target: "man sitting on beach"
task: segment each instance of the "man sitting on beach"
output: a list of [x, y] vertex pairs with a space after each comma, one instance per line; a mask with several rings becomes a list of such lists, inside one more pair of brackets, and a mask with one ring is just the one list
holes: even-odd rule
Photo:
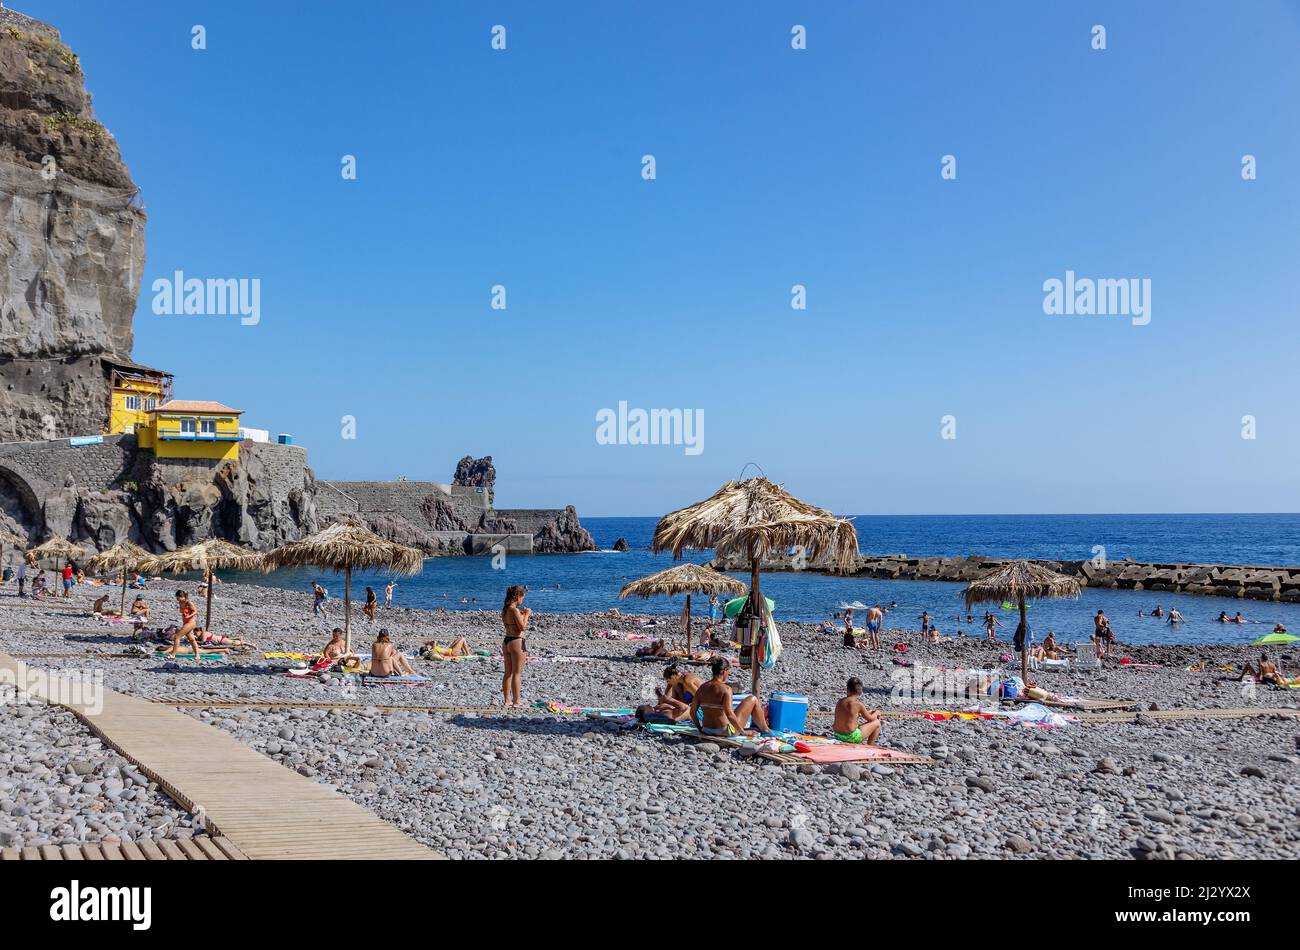
[[744, 723], [752, 718], [754, 724], [760, 732], [767, 733], [771, 731], [758, 698], [750, 695], [737, 707], [733, 709], [733, 692], [726, 682], [731, 666], [724, 658], [715, 658], [711, 664], [712, 678], [700, 686], [699, 690], [695, 693], [689, 709], [690, 720], [703, 734], [716, 737], [745, 735]]
[[1280, 686], [1289, 686], [1288, 682], [1283, 678], [1279, 667], [1271, 661], [1265, 652], [1261, 657], [1257, 670], [1253, 669], [1249, 663], [1245, 663], [1239, 682], [1245, 680], [1247, 676], [1251, 676], [1259, 683], [1265, 683]]
[[92, 613], [106, 617], [118, 617], [118, 611], [114, 608], [108, 605], [110, 595], [106, 594], [95, 600], [92, 609]]
[[1049, 632], [1040, 646], [1033, 648], [1031, 655], [1036, 659], [1041, 660], [1045, 659], [1052, 660], [1060, 659], [1062, 654], [1065, 652], [1055, 640], [1054, 631]]
[[875, 746], [881, 727], [881, 715], [879, 710], [868, 710], [861, 699], [863, 684], [858, 677], [848, 679], [845, 696], [836, 703], [833, 730], [834, 737], [841, 742]]
[[360, 666], [360, 657], [356, 654], [347, 650], [343, 629], [337, 627], [333, 629], [331, 639], [321, 652], [323, 658], [339, 662], [343, 667]]

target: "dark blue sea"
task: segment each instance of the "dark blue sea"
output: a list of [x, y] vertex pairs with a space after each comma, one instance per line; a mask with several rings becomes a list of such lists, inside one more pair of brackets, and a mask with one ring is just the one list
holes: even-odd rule
[[[1093, 557], [1100, 545], [1110, 560], [1300, 566], [1300, 514], [1194, 515], [859, 516], [855, 522], [862, 552], [872, 554], [1023, 557], [1079, 560]], [[602, 552], [509, 558], [503, 570], [493, 570], [489, 557], [428, 558], [421, 575], [398, 579], [395, 604], [453, 609], [499, 609], [505, 586], [521, 583], [529, 587], [528, 602], [536, 611], [581, 612], [615, 607], [619, 588], [628, 581], [673, 565], [671, 558], [648, 552], [656, 518], [583, 518]], [[1160, 593], [1086, 589], [1079, 600], [1033, 603], [1029, 615], [1037, 637], [1052, 629], [1070, 639], [1084, 639], [1091, 631], [1090, 616], [1104, 608], [1121, 639], [1133, 642], [1249, 642], [1281, 622], [1300, 635], [1300, 605]], [[960, 609], [959, 584], [915, 581], [890, 581], [776, 572], [764, 578], [764, 592], [777, 601], [776, 618], [817, 622], [842, 602], [899, 603], [891, 623], [909, 626], [924, 609], [936, 618], [942, 634], [974, 633]], [[267, 575], [229, 575], [227, 579], [301, 590], [308, 604], [310, 579], [317, 576], [334, 597], [342, 597], [342, 580], [327, 572], [296, 570]], [[1178, 607], [1187, 620], [1175, 633], [1162, 621], [1136, 616], [1158, 605]], [[681, 611], [681, 598], [661, 598], [619, 605], [642, 612], [673, 613]], [[353, 579], [354, 598], [370, 584], [382, 595], [383, 576], [358, 574]], [[1237, 626], [1214, 622], [1220, 611], [1241, 612], [1256, 624]], [[620, 536], [632, 546], [626, 554], [608, 550]], [[688, 560], [708, 561], [710, 552], [692, 552]], [[1004, 623], [1014, 628], [1014, 614], [1008, 610]]]

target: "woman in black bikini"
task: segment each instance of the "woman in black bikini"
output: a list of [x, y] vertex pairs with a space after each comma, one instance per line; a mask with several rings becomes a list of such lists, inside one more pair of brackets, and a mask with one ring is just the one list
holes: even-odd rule
[[522, 674], [527, 658], [525, 635], [532, 610], [521, 605], [527, 589], [520, 585], [512, 585], [507, 589], [501, 614], [505, 633], [503, 645], [504, 673], [502, 682], [503, 704], [505, 708], [521, 707]]

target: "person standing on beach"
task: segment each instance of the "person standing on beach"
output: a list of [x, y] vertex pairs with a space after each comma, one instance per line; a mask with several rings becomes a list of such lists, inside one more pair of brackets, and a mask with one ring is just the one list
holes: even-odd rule
[[384, 588], [385, 594], [385, 608], [391, 608], [392, 604], [393, 592], [396, 586], [397, 586], [395, 580], [390, 579]]
[[68, 561], [65, 565], [62, 571], [62, 577], [63, 597], [68, 598], [74, 582], [74, 567], [72, 562]]
[[314, 598], [313, 607], [313, 614], [317, 616], [325, 616], [325, 607], [328, 595], [327, 590], [316, 581], [312, 581], [312, 586]]
[[25, 589], [28, 570], [28, 564], [25, 558], [20, 560], [17, 570], [17, 588], [19, 597], [26, 597]]
[[369, 622], [374, 622], [377, 605], [377, 597], [375, 592], [372, 587], [366, 586], [366, 600], [363, 611]]
[[986, 639], [989, 641], [996, 641], [996, 628], [1002, 624], [991, 611], [987, 611], [984, 618], [986, 629]]
[[501, 615], [504, 629], [503, 653], [504, 671], [502, 682], [503, 704], [504, 708], [521, 708], [522, 673], [527, 661], [526, 633], [532, 610], [521, 605], [527, 589], [520, 585], [511, 585], [506, 591]]
[[879, 650], [881, 646], [880, 630], [884, 615], [879, 604], [875, 604], [866, 613], [866, 623], [868, 634], [868, 638], [873, 649]]

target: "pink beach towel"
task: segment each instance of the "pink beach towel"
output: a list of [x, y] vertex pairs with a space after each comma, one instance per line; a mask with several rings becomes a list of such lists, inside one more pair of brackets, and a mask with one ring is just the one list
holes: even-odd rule
[[806, 746], [807, 751], [798, 750], [793, 754], [813, 762], [822, 763], [864, 761], [884, 761], [900, 758], [912, 758], [908, 754], [886, 748], [844, 743], [811, 745]]

